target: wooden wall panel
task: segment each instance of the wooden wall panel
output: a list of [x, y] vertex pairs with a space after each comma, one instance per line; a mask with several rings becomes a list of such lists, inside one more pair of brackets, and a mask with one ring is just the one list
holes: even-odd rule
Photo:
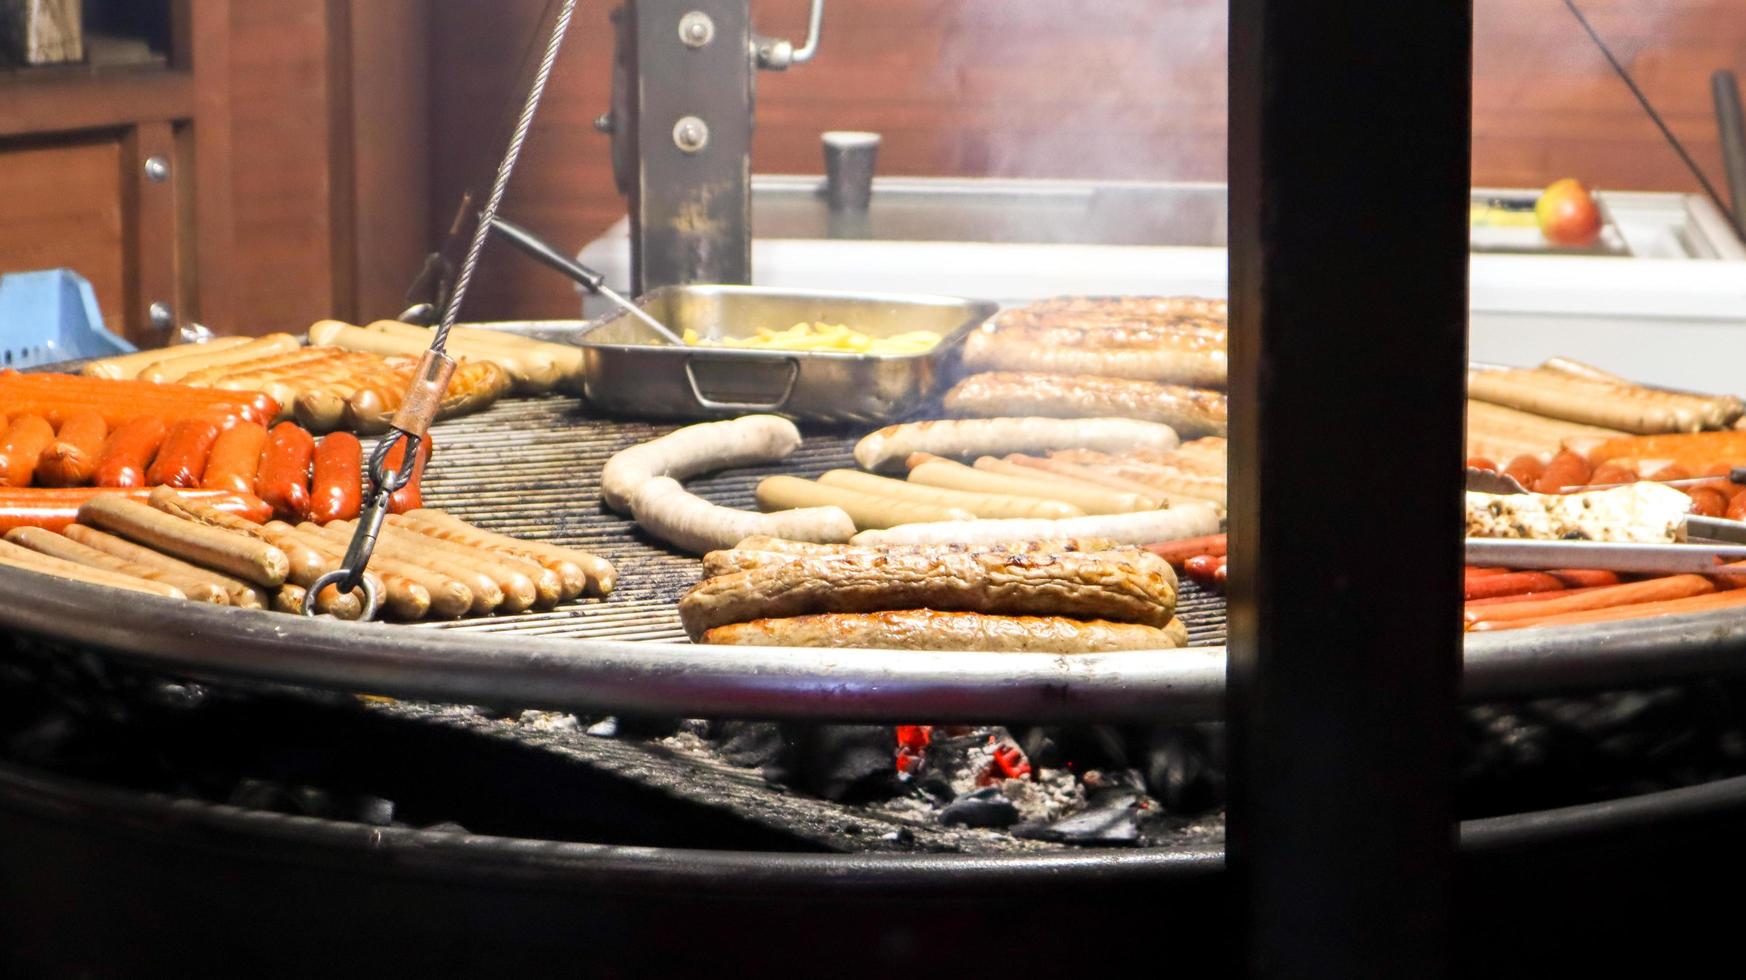
[[[833, 127], [882, 131], [881, 173], [1216, 180], [1224, 175], [1226, 4], [1221, 0], [831, 0], [819, 57], [787, 74], [761, 74], [754, 167], [758, 172], [820, 172], [817, 133]], [[1558, 0], [1476, 0], [1474, 168], [1476, 184], [1537, 187], [1563, 176], [1576, 176], [1602, 187], [1691, 191], [1697, 187]], [[625, 211], [611, 183], [607, 143], [589, 124], [607, 105], [611, 49], [606, 3], [584, 3], [505, 211], [566, 248], [578, 247]], [[492, 156], [511, 83], [543, 0], [500, 0], [491, 4], [434, 4], [431, 11], [432, 146], [431, 223], [445, 222], [481, 151]], [[1737, 0], [1581, 0], [1582, 6], [1711, 174], [1720, 174], [1707, 79], [1713, 68], [1730, 67], [1746, 78], [1746, 7]], [[492, 249], [467, 311], [470, 316], [567, 316], [576, 309], [573, 289], [557, 276], [498, 247]], [[795, 37], [804, 29], [806, 0], [755, 0], [755, 25], [765, 34]]]
[[332, 271], [330, 202], [328, 16], [326, 5], [305, 0], [232, 0], [231, 7], [230, 70], [231, 157], [230, 170], [235, 252], [226, 271], [234, 298], [235, 323], [211, 325], [227, 332], [260, 333], [283, 329], [300, 329], [336, 311]]
[[75, 269], [91, 283], [108, 326], [120, 332], [125, 304], [126, 263], [123, 209], [123, 148], [119, 139], [111, 136], [36, 146], [0, 146], [0, 201], [5, 202], [5, 216], [0, 228], [0, 270], [18, 271], [65, 267]]

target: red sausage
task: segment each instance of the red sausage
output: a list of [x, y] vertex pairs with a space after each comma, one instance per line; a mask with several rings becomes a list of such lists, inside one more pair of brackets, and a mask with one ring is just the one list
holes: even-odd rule
[[1532, 490], [1545, 472], [1545, 466], [1536, 455], [1523, 454], [1511, 461], [1504, 469], [1504, 475], [1514, 478], [1525, 488]]
[[1584, 457], [1574, 452], [1565, 451], [1558, 454], [1546, 468], [1538, 482], [1529, 488], [1543, 494], [1556, 494], [1582, 487], [1589, 483], [1592, 475], [1592, 468]]
[[213, 422], [196, 419], [187, 419], [177, 423], [171, 428], [147, 474], [147, 485], [164, 485], [180, 488], [193, 488], [199, 486], [213, 446], [220, 434], [219, 426]]
[[359, 517], [362, 491], [362, 449], [358, 439], [349, 432], [333, 432], [322, 438], [315, 451], [311, 494], [310, 519], [321, 524], [339, 520], [351, 520]]
[[39, 458], [54, 440], [54, 430], [44, 418], [34, 415], [24, 415], [14, 419], [10, 428], [0, 440], [0, 485], [19, 487], [27, 486], [31, 483]]
[[[389, 509], [390, 514], [400, 514], [423, 507], [421, 492], [421, 478], [432, 451], [432, 441], [428, 434], [420, 442], [411, 477], [406, 485], [391, 495]], [[404, 460], [406, 440], [402, 439], [395, 444], [385, 461], [385, 469], [390, 472], [397, 471]]]
[[[0, 489], [0, 534], [18, 527], [35, 527], [57, 532], [76, 522], [81, 506], [98, 494], [118, 495], [144, 502], [151, 490], [90, 487], [63, 489], [26, 488], [22, 489]], [[255, 523], [263, 523], [271, 517], [271, 510], [264, 502], [250, 495], [201, 490], [180, 492], [185, 499], [195, 499]]]
[[256, 422], [240, 422], [219, 435], [212, 448], [201, 484], [206, 489], [227, 490], [240, 493], [254, 493], [257, 473], [263, 449], [268, 439], [267, 429]]
[[106, 440], [99, 463], [94, 475], [95, 485], [105, 487], [141, 487], [146, 485], [146, 473], [149, 465], [165, 438], [168, 429], [163, 421], [154, 417], [142, 416], [122, 424], [113, 429]]
[[1692, 500], [1692, 513], [1704, 516], [1721, 517], [1726, 513], [1729, 501], [1719, 490], [1703, 487], [1693, 487], [1688, 492]]
[[1469, 600], [1501, 595], [1517, 595], [1566, 589], [1566, 583], [1555, 576], [1544, 572], [1517, 572], [1466, 579], [1464, 586], [1464, 599]]
[[1222, 557], [1209, 555], [1201, 555], [1187, 559], [1184, 564], [1185, 574], [1192, 579], [1204, 585], [1213, 584], [1216, 580], [1217, 571], [1224, 561]]
[[37, 464], [36, 481], [40, 486], [57, 487], [82, 487], [92, 480], [109, 430], [101, 415], [92, 410], [69, 415], [61, 425], [54, 441], [43, 452]]
[[277, 518], [295, 524], [308, 520], [310, 507], [309, 472], [315, 449], [314, 437], [293, 422], [284, 422], [274, 427], [262, 452], [256, 479], [257, 494], [271, 506]]

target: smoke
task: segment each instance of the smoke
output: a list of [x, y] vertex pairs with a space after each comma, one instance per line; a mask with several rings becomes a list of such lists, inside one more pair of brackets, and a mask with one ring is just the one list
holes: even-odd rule
[[938, 54], [931, 70], [931, 84], [955, 101], [961, 172], [994, 176], [1166, 180], [1223, 180], [1225, 152], [1227, 10], [1225, 1], [1061, 0], [1032, 3], [972, 0], [942, 6]]

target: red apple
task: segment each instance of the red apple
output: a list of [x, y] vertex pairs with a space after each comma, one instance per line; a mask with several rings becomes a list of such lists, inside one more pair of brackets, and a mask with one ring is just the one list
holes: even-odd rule
[[1555, 182], [1545, 189], [1536, 204], [1535, 212], [1538, 225], [1544, 236], [1551, 243], [1564, 246], [1585, 246], [1593, 244], [1598, 238], [1602, 224], [1600, 212], [1588, 190], [1578, 180], [1566, 178]]

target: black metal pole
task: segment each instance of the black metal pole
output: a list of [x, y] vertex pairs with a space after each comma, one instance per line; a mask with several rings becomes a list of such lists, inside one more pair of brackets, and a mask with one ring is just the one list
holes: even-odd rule
[[1230, 6], [1231, 596], [1229, 856], [1239, 899], [1245, 966], [1258, 975], [1432, 977], [1448, 973], [1455, 831], [1451, 798], [1456, 692], [1460, 666], [1460, 498], [1466, 341], [1471, 62], [1471, 0], [1232, 0]]
[[1737, 232], [1746, 240], [1746, 115], [1742, 109], [1740, 88], [1733, 72], [1722, 68], [1712, 74], [1711, 81], [1725, 176], [1729, 190], [1732, 218]]

